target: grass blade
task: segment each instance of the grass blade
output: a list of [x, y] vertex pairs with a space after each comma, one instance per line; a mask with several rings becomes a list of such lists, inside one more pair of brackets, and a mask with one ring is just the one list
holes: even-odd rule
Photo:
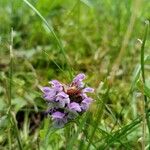
[[[148, 114], [148, 104], [147, 97], [144, 93], [144, 89], [143, 91], [144, 99], [143, 103], [144, 105], [143, 120], [143, 150], [145, 147], [145, 143], [144, 139], [146, 134], [145, 127], [146, 125], [145, 118], [147, 122], [147, 125], [149, 133], [149, 143], [150, 141], [150, 122]], [[145, 45], [147, 37], [149, 26], [149, 21], [146, 21], [146, 27], [144, 37], [141, 48], [141, 69], [143, 84], [143, 88], [145, 85], [145, 76], [144, 63], [145, 65], [144, 61], [144, 57]]]
[[[41, 14], [29, 1], [25, 0], [23, 0], [33, 11], [37, 14], [44, 23], [48, 29], [49, 31], [50, 32], [51, 32], [54, 38], [57, 43], [59, 49], [64, 57], [66, 64], [67, 64], [70, 77], [72, 77], [71, 69], [70, 64], [68, 60], [64, 49], [62, 44], [60, 40], [56, 34], [53, 29], [48, 23], [46, 20]], [[62, 71], [61, 67], [54, 61], [53, 61], [56, 66]], [[46, 54], [48, 55], [47, 52]]]
[[31, 3], [26, 0], [22, 0], [37, 14], [47, 27], [50, 32], [51, 32], [57, 43], [59, 48], [63, 54], [66, 60], [67, 60], [66, 55], [61, 42], [55, 33], [52, 27], [50, 27], [50, 26], [46, 20], [41, 14]]
[[[11, 108], [12, 92], [12, 83], [13, 67], [13, 29], [11, 29], [11, 36], [10, 51], [10, 62], [9, 67], [10, 65], [9, 70], [9, 98], [8, 107], [9, 105], [8, 112], [8, 116], [11, 123], [14, 127], [15, 133], [16, 133], [16, 137], [18, 142], [19, 148], [21, 150], [23, 150], [23, 148], [20, 135], [17, 124], [16, 120], [15, 115], [12, 111]], [[10, 137], [8, 137], [9, 139], [10, 142]]]

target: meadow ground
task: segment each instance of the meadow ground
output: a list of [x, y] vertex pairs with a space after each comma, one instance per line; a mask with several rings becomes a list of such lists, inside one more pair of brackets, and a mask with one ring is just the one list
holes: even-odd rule
[[[42, 150], [48, 149], [49, 150], [91, 150], [116, 149], [120, 150], [135, 149], [150, 149], [150, 119], [149, 115], [150, 85], [150, 35], [148, 29], [148, 21], [150, 18], [150, 0], [48, 0], [0, 0], [0, 149], [5, 150], [9, 149]], [[85, 73], [87, 77], [85, 82], [96, 90], [91, 96], [94, 100], [88, 111], [60, 129], [53, 128], [51, 119], [45, 116], [43, 112], [47, 109], [47, 105], [42, 96], [39, 86], [46, 86], [50, 80], [55, 79], [68, 84], [77, 73]]]

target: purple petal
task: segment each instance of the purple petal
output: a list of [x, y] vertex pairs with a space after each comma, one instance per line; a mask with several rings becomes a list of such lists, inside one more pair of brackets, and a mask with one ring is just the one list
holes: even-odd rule
[[65, 101], [61, 100], [60, 99], [58, 105], [60, 108], [65, 107]]
[[56, 98], [56, 102], [58, 102], [59, 107], [65, 107], [65, 104], [69, 104], [70, 100], [69, 98], [65, 99], [60, 98]]
[[73, 111], [76, 111], [81, 112], [81, 109], [79, 104], [75, 102], [71, 102], [73, 103], [68, 104], [68, 108]]
[[68, 104], [70, 103], [70, 98], [66, 98], [65, 100], [64, 98], [65, 103]]
[[70, 103], [70, 99], [68, 98], [64, 98], [66, 99], [56, 99], [57, 102], [58, 100], [60, 104], [63, 108], [65, 105], [65, 104], [69, 104]]
[[82, 99], [88, 98], [87, 97], [86, 93], [82, 93], [79, 95], [83, 98]]
[[82, 101], [81, 106], [81, 107], [83, 110], [87, 110], [88, 109], [90, 104], [91, 104], [92, 100], [91, 98], [86, 98]]
[[55, 88], [56, 91], [62, 91], [63, 90], [63, 86], [60, 82], [56, 80], [53, 80], [48, 83], [52, 84], [52, 87]]
[[64, 98], [68, 98], [69, 96], [69, 95], [63, 92], [60, 92], [56, 95], [59, 97]]
[[90, 104], [92, 102], [92, 98], [87, 98], [89, 97], [85, 98], [82, 102], [83, 103]]
[[43, 93], [48, 93], [52, 91], [52, 88], [48, 87], [42, 87], [39, 89], [41, 89]]
[[55, 111], [52, 115], [52, 119], [60, 119], [64, 118], [65, 114], [58, 111], [56, 113]]
[[53, 97], [49, 95], [44, 95], [44, 99], [48, 101], [54, 101], [54, 97]]
[[70, 102], [69, 95], [65, 94], [67, 93], [61, 92], [57, 94], [57, 96], [56, 101], [59, 102], [60, 107], [64, 107], [66, 105], [64, 104], [69, 104]]
[[81, 106], [82, 110], [86, 111], [89, 107], [89, 104], [83, 103], [81, 103]]
[[84, 87], [84, 83], [82, 81], [85, 77], [86, 76], [82, 73], [80, 74], [78, 74], [73, 80], [72, 84], [78, 87], [79, 88], [83, 88]]
[[52, 101], [55, 99], [56, 95], [56, 91], [54, 89], [50, 89], [48, 93], [44, 93], [44, 99], [48, 100], [49, 101], [53, 100]]
[[57, 80], [53, 80], [48, 83], [52, 84], [54, 86], [61, 85], [61, 83]]
[[85, 88], [81, 91], [86, 93], [87, 92], [93, 93], [94, 91], [94, 89], [89, 87]]
[[73, 80], [73, 82], [76, 82], [81, 81], [85, 78], [85, 74], [81, 73], [77, 75]]

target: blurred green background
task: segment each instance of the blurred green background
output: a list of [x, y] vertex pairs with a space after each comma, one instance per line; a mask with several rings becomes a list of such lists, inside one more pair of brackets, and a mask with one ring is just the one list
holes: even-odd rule
[[[28, 0], [46, 20], [50, 27], [54, 32], [50, 32], [48, 28], [35, 11], [31, 8], [22, 0], [0, 0], [0, 118], [0, 149], [18, 149], [17, 146], [16, 134], [11, 123], [8, 113], [10, 106], [18, 122], [18, 126], [24, 149], [45, 149], [45, 144], [47, 149], [66, 149], [68, 142], [72, 144], [72, 140], [76, 139], [73, 144], [73, 149], [135, 149], [140, 149], [142, 146], [142, 124], [139, 116], [141, 115], [143, 110], [142, 97], [140, 91], [140, 82], [139, 71], [141, 40], [143, 39], [145, 30], [145, 21], [150, 19], [150, 0], [52, 0]], [[86, 122], [87, 124], [80, 127], [76, 124], [67, 126], [66, 128], [60, 129], [49, 134], [48, 139], [43, 137], [47, 137], [47, 131], [51, 122], [49, 118], [43, 118], [42, 112], [47, 109], [44, 101], [41, 97], [41, 93], [38, 87], [48, 85], [48, 81], [52, 79], [56, 79], [68, 84], [74, 75], [81, 72], [87, 75], [87, 84], [95, 88], [95, 93], [93, 97], [95, 101], [91, 107]], [[148, 60], [145, 66], [146, 80], [147, 85], [150, 87], [150, 65]], [[150, 51], [150, 37], [148, 33], [145, 49], [145, 56], [148, 56]], [[12, 52], [14, 57], [10, 58], [10, 45], [13, 46]], [[81, 123], [85, 117], [84, 115], [77, 121]], [[73, 126], [75, 131], [71, 131], [71, 126]], [[55, 34], [60, 39], [56, 40]], [[74, 132], [78, 135], [72, 136]], [[144, 143], [148, 143], [146, 138]], [[10, 40], [13, 36], [13, 42]], [[8, 102], [11, 98], [11, 104]], [[13, 28], [13, 33], [10, 32]]]

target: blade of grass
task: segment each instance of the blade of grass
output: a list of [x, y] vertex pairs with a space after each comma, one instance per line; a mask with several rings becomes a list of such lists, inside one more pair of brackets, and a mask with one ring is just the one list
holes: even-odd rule
[[[98, 127], [99, 132], [103, 132], [101, 133], [106, 135], [96, 141], [97, 144], [98, 142], [102, 143], [98, 149], [106, 149], [104, 148], [108, 149], [110, 145], [116, 142], [118, 142], [127, 148], [127, 146], [129, 150], [129, 146], [128, 145], [124, 145], [124, 143], [122, 139], [122, 138], [126, 137], [125, 138], [129, 135], [139, 127], [141, 122], [143, 118], [142, 119], [142, 115], [139, 116], [130, 123], [124, 126], [120, 129], [119, 129], [113, 133], [109, 134], [111, 133], [108, 133], [105, 131], [99, 128]], [[150, 113], [147, 115], [150, 116]]]
[[9, 98], [8, 105], [11, 106], [11, 100], [12, 86], [12, 75], [13, 61], [13, 55], [12, 51], [13, 45], [13, 29], [11, 29], [10, 43], [10, 58], [9, 71]]
[[41, 14], [29, 1], [25, 0], [23, 0], [33, 11], [37, 14], [47, 27], [48, 29], [52, 34], [57, 43], [59, 48], [63, 54], [66, 60], [67, 60], [65, 52], [61, 42], [55, 33], [53, 29], [48, 23], [46, 20]]
[[[69, 74], [71, 77], [72, 75], [71, 71], [70, 68], [71, 68], [70, 66], [69, 68], [70, 64], [68, 60], [64, 49], [62, 44], [60, 40], [56, 34], [53, 29], [48, 23], [46, 20], [41, 14], [29, 1], [25, 0], [23, 0], [33, 11], [37, 14], [44, 23], [48, 29], [49, 31], [50, 32], [51, 32], [53, 36], [57, 43], [59, 49], [63, 55], [66, 63], [68, 65]], [[53, 61], [58, 68], [60, 69], [61, 67], [54, 61]], [[46, 54], [48, 55], [47, 52]]]
[[113, 84], [115, 77], [116, 72], [119, 68], [120, 62], [121, 62], [124, 55], [126, 51], [126, 49], [128, 45], [129, 39], [130, 41], [131, 34], [134, 28], [134, 25], [137, 17], [137, 13], [136, 9], [137, 11], [140, 7], [140, 1], [138, 0], [134, 0], [132, 6], [133, 7], [132, 10], [133, 8], [132, 14], [130, 18], [130, 22], [128, 26], [127, 30], [124, 37], [124, 40], [123, 40], [121, 48], [117, 58], [116, 59], [112, 67], [112, 69], [110, 73], [110, 84]]
[[17, 124], [14, 113], [12, 112], [11, 108], [12, 92], [12, 83], [13, 67], [13, 29], [11, 29], [11, 36], [10, 40], [11, 38], [10, 47], [10, 57], [9, 72], [9, 90], [8, 88], [9, 94], [8, 92], [9, 96], [9, 100], [8, 105], [9, 106], [8, 111], [8, 116], [10, 121], [12, 125], [13, 127], [14, 125], [15, 134], [16, 132], [16, 137], [18, 142], [19, 148], [21, 150], [23, 150], [21, 139]]
[[[116, 142], [120, 142], [124, 140], [120, 140], [130, 134], [132, 131], [136, 129], [141, 121], [141, 120], [142, 119], [138, 118], [134, 120], [134, 122], [133, 120], [131, 124], [127, 125], [120, 129], [115, 132], [114, 133], [114, 134], [108, 137], [106, 137], [105, 146], [102, 148], [105, 149], [109, 148], [110, 145]], [[128, 148], [130, 147], [127, 145], [125, 145], [129, 147]]]
[[[144, 99], [143, 104], [144, 108], [143, 112], [144, 110], [143, 115], [143, 149], [145, 149], [145, 145], [146, 129], [146, 123], [147, 121], [147, 125], [149, 133], [149, 143], [150, 141], [150, 122], [148, 114], [148, 104], [147, 97], [144, 93], [144, 87], [143, 90]], [[141, 48], [141, 69], [143, 84], [143, 88], [145, 85], [145, 73], [144, 66], [145, 62], [144, 64], [144, 59], [145, 45], [147, 37], [149, 26], [149, 21], [144, 22], [146, 23], [145, 34], [144, 32], [144, 37]]]
[[[10, 58], [9, 69], [9, 84], [8, 88], [9, 86], [8, 91], [8, 101], [9, 111], [11, 107], [11, 100], [12, 86], [12, 75], [13, 61], [12, 63], [13, 59], [13, 55], [12, 51], [13, 43], [13, 30], [11, 29], [10, 41], [10, 45], [9, 50], [10, 50], [10, 54], [9, 58], [10, 56], [9, 60]], [[8, 131], [8, 135], [9, 149], [11, 149], [11, 130], [9, 129]]]

